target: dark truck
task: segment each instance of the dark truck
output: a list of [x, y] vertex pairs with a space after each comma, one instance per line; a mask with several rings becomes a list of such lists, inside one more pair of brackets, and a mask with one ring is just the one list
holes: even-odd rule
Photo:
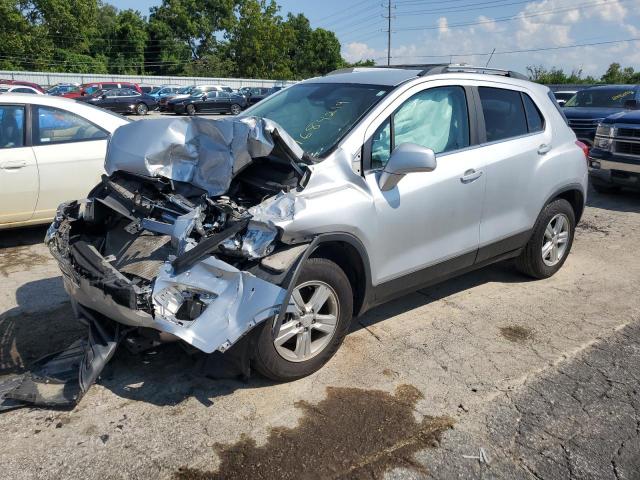
[[635, 109], [640, 99], [640, 85], [603, 85], [588, 88], [578, 92], [564, 104], [563, 111], [568, 120], [569, 125], [575, 133], [578, 139], [589, 146], [593, 146], [596, 129], [599, 123], [609, 116], [626, 110]]
[[589, 154], [589, 173], [594, 189], [601, 193], [612, 193], [623, 187], [628, 187], [640, 190], [640, 111], [619, 113], [604, 119], [597, 129], [594, 145]]

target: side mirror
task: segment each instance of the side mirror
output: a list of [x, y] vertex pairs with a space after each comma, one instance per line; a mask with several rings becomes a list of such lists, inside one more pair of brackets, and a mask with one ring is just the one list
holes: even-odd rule
[[102, 98], [103, 100], [107, 98], [107, 95], [106, 94], [102, 94], [101, 96], [101, 100]]
[[624, 107], [625, 109], [636, 110], [638, 109], [638, 101], [634, 99], [630, 99], [632, 100], [626, 100], [624, 103]]
[[207, 94], [203, 94], [201, 98], [202, 101], [206, 101], [208, 97]]
[[436, 156], [433, 150], [413, 143], [403, 143], [396, 148], [392, 153], [378, 180], [378, 185], [382, 191], [387, 191], [393, 189], [406, 174], [416, 172], [432, 172], [437, 166]]

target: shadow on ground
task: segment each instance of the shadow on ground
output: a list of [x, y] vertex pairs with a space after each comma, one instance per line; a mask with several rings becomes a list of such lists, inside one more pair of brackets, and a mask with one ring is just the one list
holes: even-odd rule
[[631, 190], [624, 189], [617, 193], [607, 194], [602, 194], [598, 193], [590, 186], [588, 193], [587, 206], [607, 210], [623, 212], [640, 213], [640, 192]]
[[38, 226], [36, 227], [31, 227], [15, 229], [11, 229], [4, 231], [0, 231], [0, 249], [10, 248], [20, 246], [29, 246], [42, 243], [44, 239], [48, 226]]
[[[231, 394], [234, 390], [247, 387], [247, 383], [239, 380], [213, 380], [203, 375], [203, 371], [197, 368], [203, 359], [204, 354], [186, 350], [176, 343], [161, 346], [154, 350], [134, 355], [121, 346], [100, 377], [100, 384], [122, 398], [147, 402], [157, 405], [176, 405], [191, 396], [206, 405], [210, 405], [215, 397]], [[17, 290], [18, 307], [0, 315], [0, 376], [24, 372], [37, 359], [47, 354], [61, 350], [86, 334], [85, 328], [75, 320], [70, 304], [66, 303], [48, 311], [25, 314], [22, 303], [30, 297], [23, 293], [35, 289], [47, 291], [49, 281], [61, 281], [57, 278], [27, 283]], [[507, 261], [448, 281], [424, 291], [419, 295], [410, 295], [386, 304], [367, 313], [352, 324], [352, 332], [461, 291], [489, 282], [509, 283], [527, 281], [525, 277], [517, 273]], [[250, 380], [251, 388], [272, 385], [270, 381], [255, 374]]]

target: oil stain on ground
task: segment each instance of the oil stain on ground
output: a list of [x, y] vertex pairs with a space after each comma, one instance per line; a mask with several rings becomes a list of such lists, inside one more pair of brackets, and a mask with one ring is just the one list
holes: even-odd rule
[[10, 274], [29, 269], [45, 264], [51, 260], [51, 257], [49, 256], [34, 252], [33, 248], [26, 246], [21, 246], [2, 250], [0, 250], [0, 275], [5, 276], [9, 276]]
[[423, 472], [424, 468], [413, 459], [414, 454], [423, 449], [438, 446], [442, 433], [454, 425], [450, 417], [424, 417], [419, 423], [414, 416], [414, 407], [422, 395], [414, 386], [404, 385], [398, 387], [395, 395], [384, 391], [329, 387], [326, 398], [316, 405], [301, 401], [296, 404], [304, 413], [296, 428], [272, 428], [265, 446], [257, 446], [253, 439], [245, 437], [233, 445], [216, 444], [215, 448], [220, 458], [220, 468], [214, 472], [185, 468], [179, 469], [173, 477], [178, 480], [259, 479], [338, 479], [381, 478], [387, 470], [397, 467], [411, 468]]
[[501, 327], [500, 330], [502, 336], [506, 339], [512, 342], [517, 343], [524, 343], [529, 339], [533, 338], [533, 332], [528, 328], [517, 325], [513, 325], [511, 326]]

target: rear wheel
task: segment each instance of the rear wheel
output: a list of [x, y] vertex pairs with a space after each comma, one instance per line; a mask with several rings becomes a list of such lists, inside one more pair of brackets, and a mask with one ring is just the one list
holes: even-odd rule
[[239, 104], [233, 104], [230, 106], [230, 110], [231, 114], [236, 115], [240, 114], [242, 110]]
[[353, 295], [349, 281], [343, 271], [333, 261], [314, 257], [305, 264], [292, 293], [292, 300], [296, 307], [296, 312], [286, 314], [280, 326], [276, 326], [276, 320], [266, 321], [258, 339], [254, 366], [261, 374], [278, 381], [289, 381], [309, 375], [323, 366], [335, 353], [341, 344], [351, 322], [353, 307]]
[[138, 103], [136, 106], [135, 111], [136, 109], [136, 114], [142, 116], [147, 114], [148, 112], [148, 106], [144, 103]]
[[188, 104], [186, 107], [186, 113], [191, 116], [195, 115], [196, 113], [196, 109], [194, 105], [192, 104]]
[[562, 267], [571, 249], [575, 230], [575, 214], [569, 202], [563, 199], [557, 199], [546, 206], [541, 213], [537, 221], [530, 239], [520, 256], [516, 260], [516, 266], [522, 272], [535, 278], [541, 279], [551, 277]]

